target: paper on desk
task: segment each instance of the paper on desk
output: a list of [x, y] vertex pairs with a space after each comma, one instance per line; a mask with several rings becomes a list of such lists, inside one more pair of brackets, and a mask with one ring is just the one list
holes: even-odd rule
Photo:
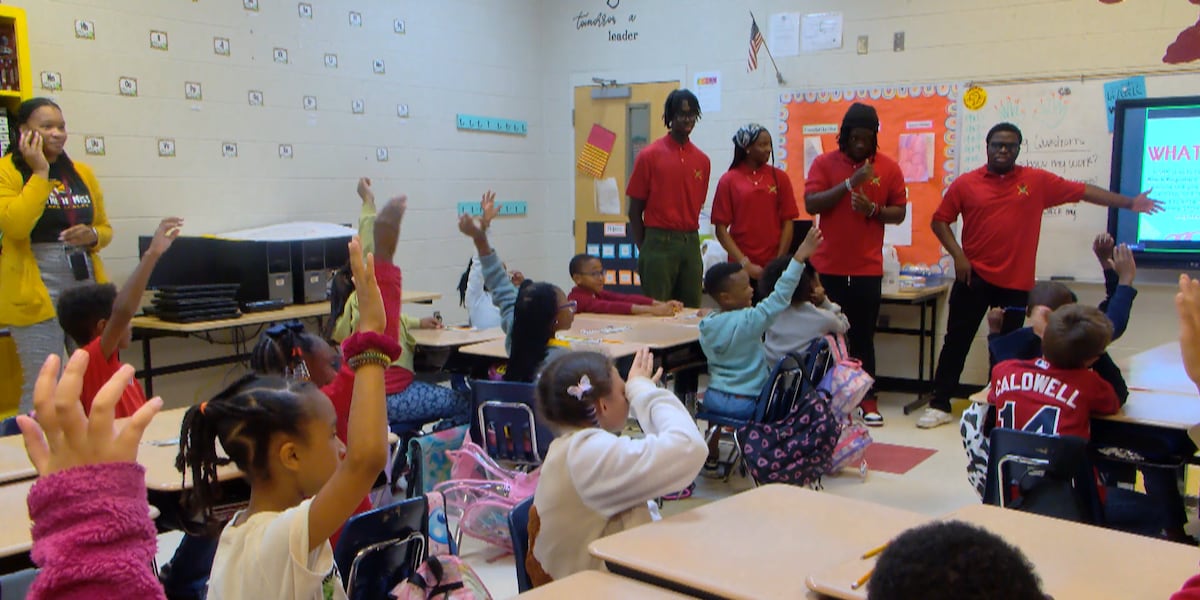
[[608, 215], [621, 215], [621, 203], [616, 178], [595, 179], [596, 210], [599, 214]]
[[912, 227], [913, 207], [911, 202], [906, 204], [906, 215], [904, 220], [899, 224], [889, 224], [885, 225], [885, 234], [884, 243], [896, 246], [908, 246], [912, 245]]

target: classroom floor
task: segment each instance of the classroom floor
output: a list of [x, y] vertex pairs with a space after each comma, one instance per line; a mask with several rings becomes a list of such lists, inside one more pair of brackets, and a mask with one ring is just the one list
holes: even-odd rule
[[[871, 434], [876, 442], [937, 450], [933, 455], [902, 475], [873, 471], [864, 480], [848, 469], [843, 475], [824, 478], [825, 493], [856, 498], [934, 516], [946, 513], [980, 501], [965, 477], [965, 460], [957, 421], [932, 430], [916, 429], [915, 423], [921, 412], [905, 416], [901, 406], [912, 399], [912, 394], [881, 394], [879, 406], [887, 421], [884, 427], [871, 429]], [[513, 557], [484, 544], [467, 538], [460, 554], [478, 573], [495, 599], [510, 598], [517, 594]], [[664, 517], [749, 489], [749, 481], [735, 473], [728, 483], [699, 476], [694, 494], [690, 499], [665, 503], [663, 510]], [[168, 559], [178, 542], [179, 534], [172, 532], [160, 536], [159, 565]], [[964, 399], [955, 404], [957, 414], [967, 405]]]

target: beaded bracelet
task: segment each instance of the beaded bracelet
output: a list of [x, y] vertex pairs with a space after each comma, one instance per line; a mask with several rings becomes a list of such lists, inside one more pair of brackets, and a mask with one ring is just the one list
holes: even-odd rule
[[393, 361], [383, 352], [373, 350], [369, 350], [360, 353], [348, 359], [347, 363], [351, 369], [356, 371], [361, 367], [365, 365], [377, 365], [383, 368], [387, 368]]

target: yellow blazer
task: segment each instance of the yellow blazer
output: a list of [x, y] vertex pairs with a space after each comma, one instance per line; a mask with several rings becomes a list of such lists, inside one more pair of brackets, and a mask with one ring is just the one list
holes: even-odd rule
[[[12, 153], [0, 159], [0, 281], [0, 326], [27, 326], [54, 318], [56, 313], [31, 249], [30, 234], [43, 213], [52, 187], [48, 180], [35, 174], [26, 183], [14, 164]], [[73, 161], [76, 171], [89, 190], [93, 208], [93, 219], [90, 225], [96, 229], [100, 242], [89, 250], [97, 282], [107, 282], [107, 277], [98, 253], [111, 242], [113, 233], [104, 206], [103, 193], [90, 167], [78, 161]]]

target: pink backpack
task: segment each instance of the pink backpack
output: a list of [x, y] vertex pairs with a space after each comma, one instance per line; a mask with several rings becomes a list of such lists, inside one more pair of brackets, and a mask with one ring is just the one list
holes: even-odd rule
[[866, 449], [873, 441], [865, 425], [855, 418], [855, 411], [874, 383], [873, 378], [862, 369], [861, 362], [849, 356], [842, 336], [830, 334], [824, 338], [830, 353], [830, 362], [818, 387], [828, 392], [831, 410], [841, 426], [841, 432], [831, 459], [830, 470], [831, 474], [848, 467], [855, 467], [865, 480], [868, 468], [865, 456]]
[[533, 495], [537, 487], [538, 471], [527, 473], [508, 469], [495, 462], [479, 445], [465, 440], [461, 449], [448, 451], [452, 463], [450, 480], [437, 484], [433, 490], [444, 494], [446, 515], [457, 520], [458, 528], [462, 533], [508, 550], [513, 551], [507, 520], [509, 512], [523, 500]]
[[437, 556], [431, 555], [421, 565], [415, 573], [392, 589], [388, 597], [395, 600], [423, 600], [432, 599], [455, 600], [491, 600], [492, 597], [477, 573], [457, 556], [447, 555]]

